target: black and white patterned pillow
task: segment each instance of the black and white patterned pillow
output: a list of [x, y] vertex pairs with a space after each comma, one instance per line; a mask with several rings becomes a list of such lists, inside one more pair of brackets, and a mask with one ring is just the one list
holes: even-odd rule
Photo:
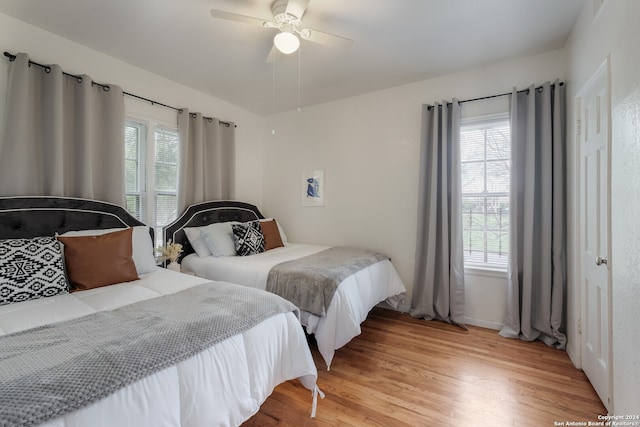
[[38, 237], [31, 239], [12, 239], [0, 240], [0, 305], [24, 301], [37, 298], [48, 297], [68, 292], [69, 288], [64, 271], [63, 256], [60, 244], [54, 237]]
[[235, 247], [237, 255], [244, 256], [261, 253], [265, 251], [265, 243], [259, 221], [251, 221], [251, 222], [236, 224], [232, 224], [232, 228], [235, 239]]

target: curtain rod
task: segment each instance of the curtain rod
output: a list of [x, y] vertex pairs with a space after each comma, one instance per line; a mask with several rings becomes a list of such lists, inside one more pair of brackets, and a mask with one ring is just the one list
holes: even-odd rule
[[[513, 93], [511, 92], [507, 92], [509, 93], [505, 93], [487, 96], [470, 99], [458, 101], [459, 104], [463, 103], [483, 100], [495, 98], [510, 95]], [[517, 93], [521, 93], [528, 92], [529, 88], [517, 91]], [[534, 89], [539, 91], [544, 87], [540, 86], [539, 86]], [[433, 105], [428, 104], [427, 107], [429, 110], [433, 108]], [[565, 82], [559, 82], [559, 86], [563, 86]], [[449, 103], [448, 101], [447, 105], [451, 105], [450, 101]], [[555, 86], [554, 82], [551, 86]]]
[[[184, 109], [175, 107], [153, 100], [131, 93], [124, 91], [123, 90], [123, 94], [128, 96], [148, 102], [152, 105], [157, 105], [177, 111], [178, 113], [182, 113]], [[35, 65], [45, 69], [48, 73], [51, 68], [50, 66], [41, 64], [31, 60], [29, 60], [29, 64]], [[82, 76], [78, 75], [71, 74], [63, 71], [63, 75], [68, 77], [75, 78], [78, 82], [82, 82]], [[5, 51], [4, 56], [8, 58], [10, 62], [14, 61], [17, 56], [9, 52]], [[110, 89], [109, 85], [103, 84], [93, 81], [92, 80], [92, 84], [102, 87], [106, 92]], [[232, 123], [220, 120], [219, 119], [219, 123], [229, 127]], [[210, 117], [202, 117], [210, 122], [214, 119]], [[238, 127], [235, 123], [233, 127]]]

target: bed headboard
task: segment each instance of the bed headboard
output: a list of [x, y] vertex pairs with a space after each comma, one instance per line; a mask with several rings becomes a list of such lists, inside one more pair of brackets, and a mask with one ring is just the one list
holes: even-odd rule
[[214, 223], [233, 221], [245, 222], [265, 218], [255, 205], [236, 201], [209, 201], [192, 205], [176, 220], [163, 228], [165, 243], [171, 238], [172, 242], [183, 244], [183, 252], [180, 259], [194, 251], [189, 242], [183, 229], [186, 227], [199, 227]]
[[[121, 206], [105, 202], [86, 199], [62, 197], [28, 197], [18, 196], [16, 197], [0, 197], [0, 239], [19, 238], [29, 238], [43, 236], [53, 236], [56, 232], [61, 234], [67, 231], [91, 229], [122, 228], [144, 224], [132, 216]], [[151, 238], [153, 239], [153, 228], [150, 227]]]

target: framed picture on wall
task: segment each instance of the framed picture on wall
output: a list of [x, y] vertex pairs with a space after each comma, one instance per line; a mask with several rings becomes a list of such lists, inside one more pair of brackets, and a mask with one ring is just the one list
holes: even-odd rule
[[325, 192], [325, 175], [324, 170], [318, 169], [314, 170], [310, 170], [302, 171], [301, 189], [302, 201], [302, 206], [309, 207], [319, 207], [324, 206]]

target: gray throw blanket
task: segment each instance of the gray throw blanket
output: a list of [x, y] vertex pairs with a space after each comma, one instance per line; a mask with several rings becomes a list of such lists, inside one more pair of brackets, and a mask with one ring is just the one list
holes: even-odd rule
[[100, 312], [73, 320], [48, 325], [0, 337], [0, 426], [30, 426], [42, 423], [93, 403], [128, 385], [149, 375], [187, 359], [221, 341], [246, 330], [275, 314], [297, 310], [292, 304], [272, 294], [247, 287], [218, 282], [190, 288], [178, 293], [135, 303], [110, 311]]
[[389, 259], [386, 255], [364, 249], [341, 247], [334, 247], [299, 259], [278, 264], [271, 269], [268, 275], [266, 289], [292, 302], [300, 309], [322, 317], [326, 317], [326, 311], [339, 284], [347, 277], [377, 262]]

